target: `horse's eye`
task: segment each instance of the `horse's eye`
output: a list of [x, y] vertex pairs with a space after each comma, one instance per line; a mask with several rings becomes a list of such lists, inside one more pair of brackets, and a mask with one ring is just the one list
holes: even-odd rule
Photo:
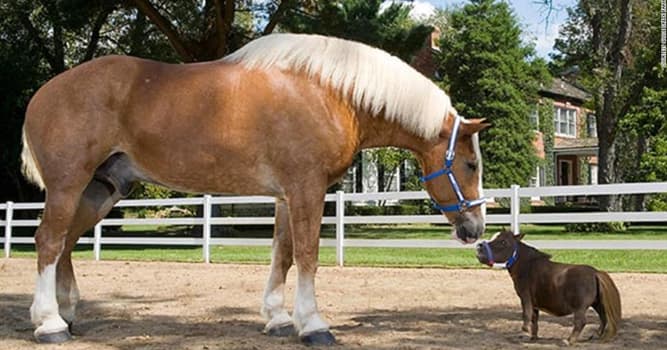
[[477, 162], [467, 161], [469, 162], [466, 162], [467, 167], [473, 172], [477, 170], [478, 166], [477, 167]]
[[507, 247], [507, 242], [505, 241], [501, 241], [502, 248], [503, 247]]

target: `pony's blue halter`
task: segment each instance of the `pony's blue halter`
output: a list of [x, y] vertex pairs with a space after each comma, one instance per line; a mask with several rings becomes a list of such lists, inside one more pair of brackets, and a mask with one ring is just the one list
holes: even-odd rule
[[518, 244], [515, 245], [513, 252], [509, 259], [504, 263], [504, 267], [502, 264], [496, 265], [493, 253], [487, 241], [483, 241], [481, 244], [484, 249], [485, 249], [487, 256], [488, 261], [488, 265], [492, 267], [499, 267], [509, 269], [517, 261], [518, 257]]
[[452, 170], [453, 161], [455, 156], [455, 149], [456, 141], [460, 127], [462, 117], [456, 115], [453, 128], [450, 137], [447, 150], [445, 154], [445, 160], [443, 168], [425, 176], [420, 177], [420, 182], [425, 182], [445, 174], [448, 178], [458, 201], [457, 203], [449, 205], [441, 205], [431, 196], [431, 200], [434, 208], [439, 210], [442, 212], [448, 212], [457, 211], [462, 212], [468, 210], [468, 209], [485, 203], [485, 198], [480, 198], [472, 200], [466, 200], [463, 195], [459, 185]]

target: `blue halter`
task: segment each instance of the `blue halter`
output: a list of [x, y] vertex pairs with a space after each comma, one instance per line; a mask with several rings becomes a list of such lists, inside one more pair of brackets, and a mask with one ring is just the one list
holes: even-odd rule
[[484, 249], [485, 249], [487, 256], [488, 261], [488, 265], [492, 267], [500, 267], [508, 269], [517, 261], [518, 257], [518, 244], [515, 245], [513, 252], [509, 259], [504, 263], [504, 267], [502, 264], [496, 265], [494, 258], [493, 253], [487, 241], [483, 241], [481, 244]]
[[448, 178], [455, 194], [458, 202], [454, 204], [446, 205], [441, 205], [431, 196], [431, 200], [434, 208], [439, 210], [442, 212], [448, 212], [457, 211], [462, 212], [468, 210], [468, 209], [485, 203], [484, 197], [472, 200], [466, 200], [463, 195], [460, 187], [452, 170], [453, 161], [455, 156], [455, 149], [456, 141], [460, 127], [462, 117], [457, 115], [454, 121], [454, 125], [450, 137], [447, 150], [445, 154], [445, 162], [443, 168], [425, 176], [420, 177], [420, 182], [425, 182], [445, 174]]

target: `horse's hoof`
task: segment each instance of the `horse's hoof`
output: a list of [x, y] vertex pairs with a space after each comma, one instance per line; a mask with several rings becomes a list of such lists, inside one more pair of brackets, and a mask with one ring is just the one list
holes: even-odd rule
[[279, 326], [272, 328], [271, 328], [264, 332], [269, 336], [274, 337], [289, 337], [297, 333], [296, 332], [296, 331], [293, 325], [294, 324], [287, 324], [285, 325]]
[[301, 336], [300, 339], [302, 343], [308, 346], [328, 346], [335, 345], [335, 338], [330, 331], [326, 330], [327, 331], [318, 331]]
[[39, 343], [62, 343], [68, 341], [72, 339], [71, 334], [68, 330], [63, 330], [58, 332], [35, 335], [36, 341]]

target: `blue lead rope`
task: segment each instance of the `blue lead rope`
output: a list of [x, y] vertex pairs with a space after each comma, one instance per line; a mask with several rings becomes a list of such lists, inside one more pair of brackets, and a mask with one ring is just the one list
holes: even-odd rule
[[461, 212], [471, 208], [485, 203], [485, 199], [481, 198], [473, 200], [466, 200], [463, 195], [460, 187], [451, 168], [452, 168], [455, 155], [455, 148], [457, 136], [460, 129], [461, 117], [457, 115], [455, 118], [453, 129], [449, 139], [448, 148], [445, 155], [444, 167], [430, 174], [420, 177], [420, 182], [425, 182], [443, 175], [447, 176], [457, 198], [457, 203], [449, 205], [441, 205], [431, 196], [431, 200], [434, 208], [442, 212], [448, 212], [457, 211]]

